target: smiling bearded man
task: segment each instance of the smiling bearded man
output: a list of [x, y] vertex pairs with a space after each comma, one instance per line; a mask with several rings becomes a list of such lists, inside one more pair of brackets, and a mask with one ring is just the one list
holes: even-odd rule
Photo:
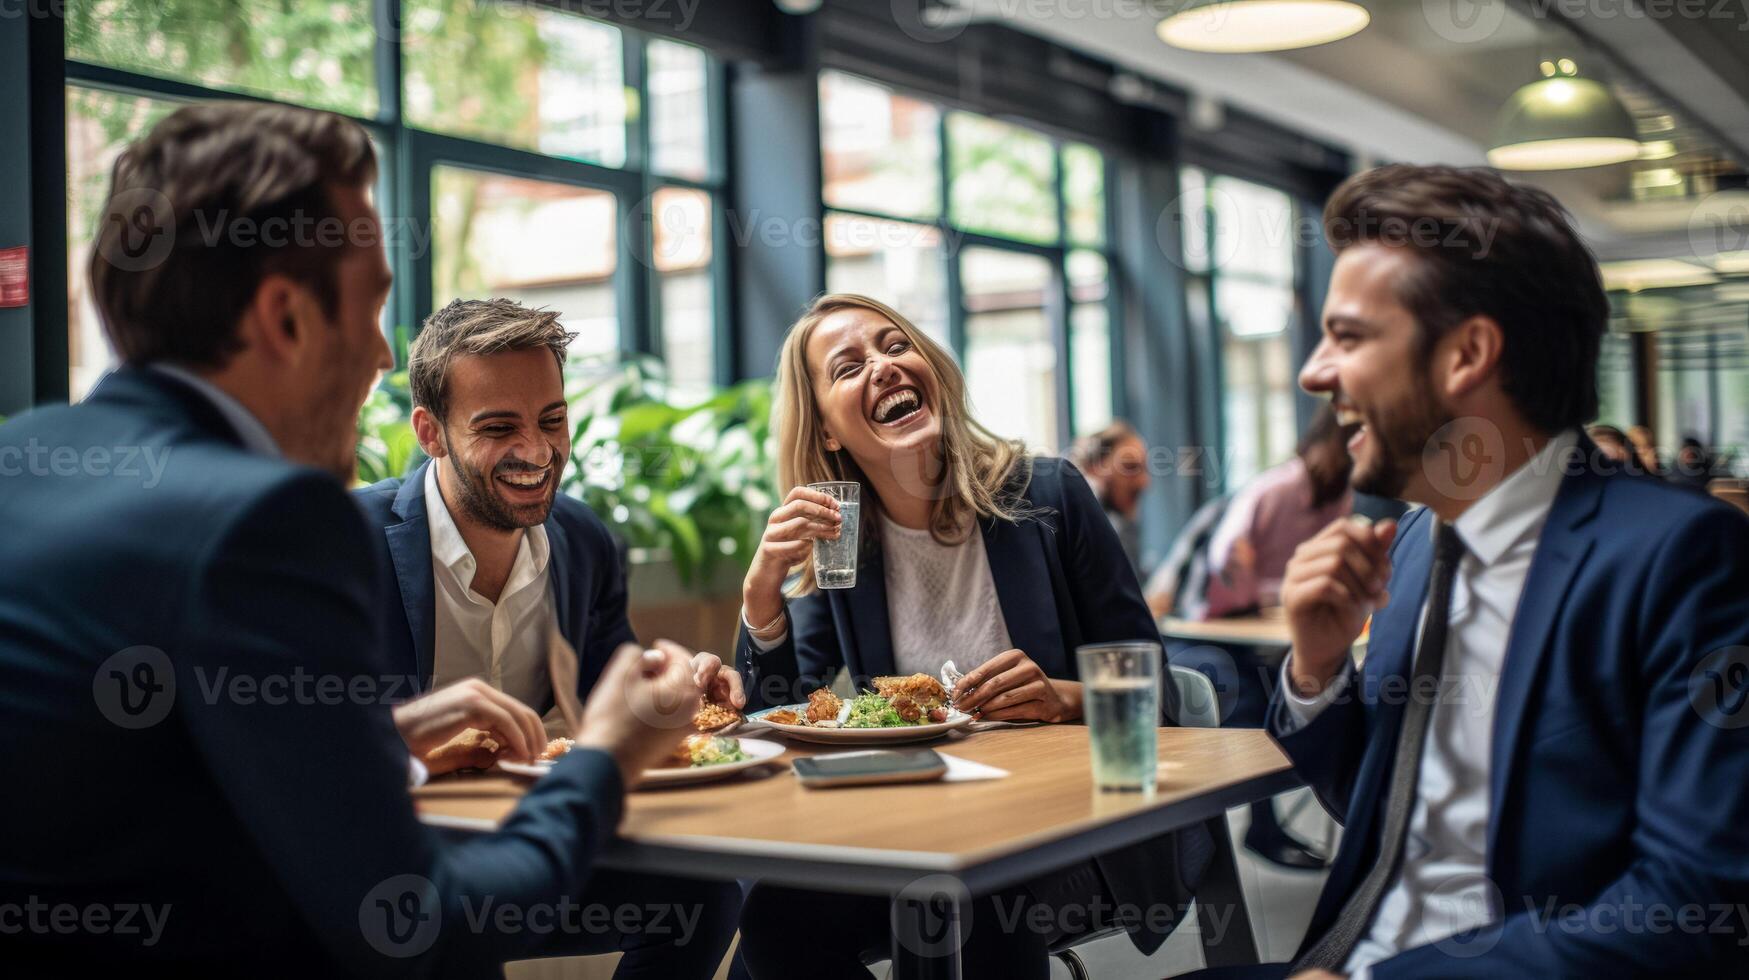
[[[428, 319], [408, 353], [414, 429], [429, 460], [406, 479], [389, 479], [357, 492], [360, 503], [385, 536], [380, 575], [400, 587], [387, 590], [380, 610], [382, 639], [396, 670], [410, 674], [423, 691], [460, 683], [477, 685], [510, 716], [538, 728], [544, 711], [549, 735], [561, 729], [548, 643], [555, 628], [576, 652], [576, 694], [585, 701], [618, 645], [636, 641], [628, 621], [625, 577], [618, 547], [604, 524], [581, 501], [556, 493], [571, 447], [563, 371], [569, 335], [554, 311], [530, 309], [507, 299], [453, 301]], [[671, 906], [696, 925], [684, 935], [650, 928], [622, 934], [593, 931], [555, 941], [542, 956], [625, 951], [619, 974], [708, 978], [716, 968], [734, 932], [740, 896], [735, 886], [647, 876], [631, 879], [603, 870], [595, 874], [583, 903], [606, 901], [638, 907]], [[493, 765], [495, 748], [477, 740], [440, 745], [424, 756], [432, 772]], [[708, 652], [693, 657], [694, 676], [720, 704], [744, 705], [737, 675]]]

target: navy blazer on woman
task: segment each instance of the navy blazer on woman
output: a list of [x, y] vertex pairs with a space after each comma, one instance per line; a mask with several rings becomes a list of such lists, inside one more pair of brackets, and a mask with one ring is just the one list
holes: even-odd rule
[[[544, 525], [549, 547], [549, 578], [559, 630], [579, 655], [578, 696], [584, 699], [621, 643], [637, 643], [627, 617], [627, 587], [621, 551], [605, 525], [584, 503], [559, 493]], [[379, 605], [385, 649], [393, 663], [413, 676], [420, 691], [430, 687], [434, 671], [435, 589], [424, 486], [429, 460], [406, 478], [389, 478], [354, 492], [372, 527], [380, 527], [387, 547], [377, 551], [380, 577], [399, 588], [387, 588]], [[551, 704], [530, 706], [545, 713]]]
[[[1103, 510], [1080, 472], [1065, 460], [1043, 457], [1032, 460], [1030, 479], [1020, 496], [1037, 514], [1016, 522], [984, 519], [980, 524], [995, 591], [1012, 642], [1053, 678], [1078, 680], [1077, 647], [1098, 642], [1160, 639], [1141, 593], [1139, 583]], [[830, 684], [840, 667], [847, 667], [857, 689], [868, 686], [871, 678], [895, 673], [883, 562], [875, 528], [865, 527], [856, 587], [842, 590], [820, 590], [786, 603], [789, 632], [782, 645], [760, 653], [743, 627], [738, 645], [738, 661], [749, 695], [749, 710], [801, 701], [813, 690]], [[1175, 705], [1163, 711], [1168, 720], [1176, 718]]]
[[[1374, 977], [1749, 976], [1749, 926], [1741, 918], [1749, 887], [1749, 679], [1749, 519], [1717, 501], [1651, 478], [1569, 466], [1548, 514], [1516, 612], [1497, 689], [1490, 758], [1485, 874], [1502, 901], [1502, 921], [1475, 934], [1405, 951], [1372, 967]], [[1302, 729], [1288, 735], [1279, 694], [1271, 726], [1300, 773], [1347, 830], [1308, 929], [1308, 944], [1325, 933], [1374, 860], [1432, 554], [1431, 517], [1424, 509], [1404, 519], [1394, 542], [1389, 604], [1375, 615], [1364, 669], [1345, 693]], [[1595, 447], [1582, 439], [1583, 459], [1598, 459]]]
[[[156, 371], [122, 368], [81, 404], [31, 412], [0, 427], [0, 745], [13, 760], [0, 817], [0, 907], [98, 910], [100, 927], [57, 928], [63, 912], [5, 937], [0, 960], [16, 975], [330, 976], [497, 975], [499, 962], [535, 953], [543, 936], [468, 926], [483, 902], [525, 907], [583, 893], [595, 855], [619, 823], [623, 791], [617, 768], [604, 752], [573, 752], [531, 790], [500, 832], [447, 842], [417, 819], [407, 790], [408, 756], [385, 702], [406, 696], [377, 647], [378, 581], [371, 535], [349, 495], [330, 474], [245, 451], [236, 432], [200, 392]], [[153, 931], [144, 909], [162, 912]]]
[[[1031, 461], [1030, 479], [1019, 494], [1036, 515], [1016, 521], [986, 520], [980, 523], [995, 590], [1013, 646], [1025, 652], [1050, 678], [1079, 679], [1075, 648], [1089, 643], [1160, 639], [1142, 596], [1137, 578], [1105, 513], [1077, 468], [1062, 459], [1041, 457]], [[866, 528], [856, 587], [842, 590], [820, 590], [785, 603], [790, 632], [781, 646], [760, 653], [743, 626], [736, 655], [749, 698], [749, 709], [804, 700], [810, 691], [830, 684], [840, 666], [846, 666], [857, 689], [868, 686], [872, 677], [895, 673], [883, 566], [874, 530]], [[1117, 902], [1139, 906], [1184, 904], [1206, 866], [1212, 844], [1202, 826], [1096, 858]], [[1134, 930], [1131, 939], [1146, 954], [1158, 948], [1166, 934]], [[1165, 724], [1177, 717], [1170, 684], [1163, 684]]]

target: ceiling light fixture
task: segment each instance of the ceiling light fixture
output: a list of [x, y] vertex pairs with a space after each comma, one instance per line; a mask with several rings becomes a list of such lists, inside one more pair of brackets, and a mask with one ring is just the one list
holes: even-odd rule
[[1157, 34], [1164, 43], [1186, 50], [1215, 53], [1251, 53], [1294, 49], [1332, 42], [1356, 34], [1370, 24], [1370, 15], [1364, 6], [1349, 0], [1173, 0], [1172, 6], [1182, 7], [1158, 23]]
[[1607, 86], [1596, 80], [1577, 76], [1577, 66], [1568, 58], [1557, 62], [1544, 61], [1540, 66], [1545, 77], [1522, 87], [1509, 98], [1496, 120], [1487, 160], [1495, 167], [1512, 170], [1550, 170], [1586, 168], [1635, 160], [1642, 151], [1633, 119]]

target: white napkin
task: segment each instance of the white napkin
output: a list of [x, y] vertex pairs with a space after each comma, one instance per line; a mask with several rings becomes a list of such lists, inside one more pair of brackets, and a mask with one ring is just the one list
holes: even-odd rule
[[1009, 771], [989, 765], [938, 752], [942, 759], [947, 763], [948, 769], [942, 781], [951, 782], [975, 781], [1005, 778], [1010, 775]]

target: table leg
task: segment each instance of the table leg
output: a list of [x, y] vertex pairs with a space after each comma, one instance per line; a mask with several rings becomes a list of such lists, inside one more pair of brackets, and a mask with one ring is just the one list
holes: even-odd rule
[[961, 950], [963, 946], [962, 928], [969, 926], [970, 895], [957, 879], [944, 875], [931, 875], [910, 885], [893, 897], [891, 905], [892, 947], [892, 977], [896, 980], [959, 980], [962, 974]]
[[1214, 842], [1214, 852], [1197, 891], [1196, 902], [1201, 942], [1207, 967], [1257, 964], [1259, 956], [1236, 864], [1236, 859], [1225, 815], [1220, 814], [1205, 823]]

